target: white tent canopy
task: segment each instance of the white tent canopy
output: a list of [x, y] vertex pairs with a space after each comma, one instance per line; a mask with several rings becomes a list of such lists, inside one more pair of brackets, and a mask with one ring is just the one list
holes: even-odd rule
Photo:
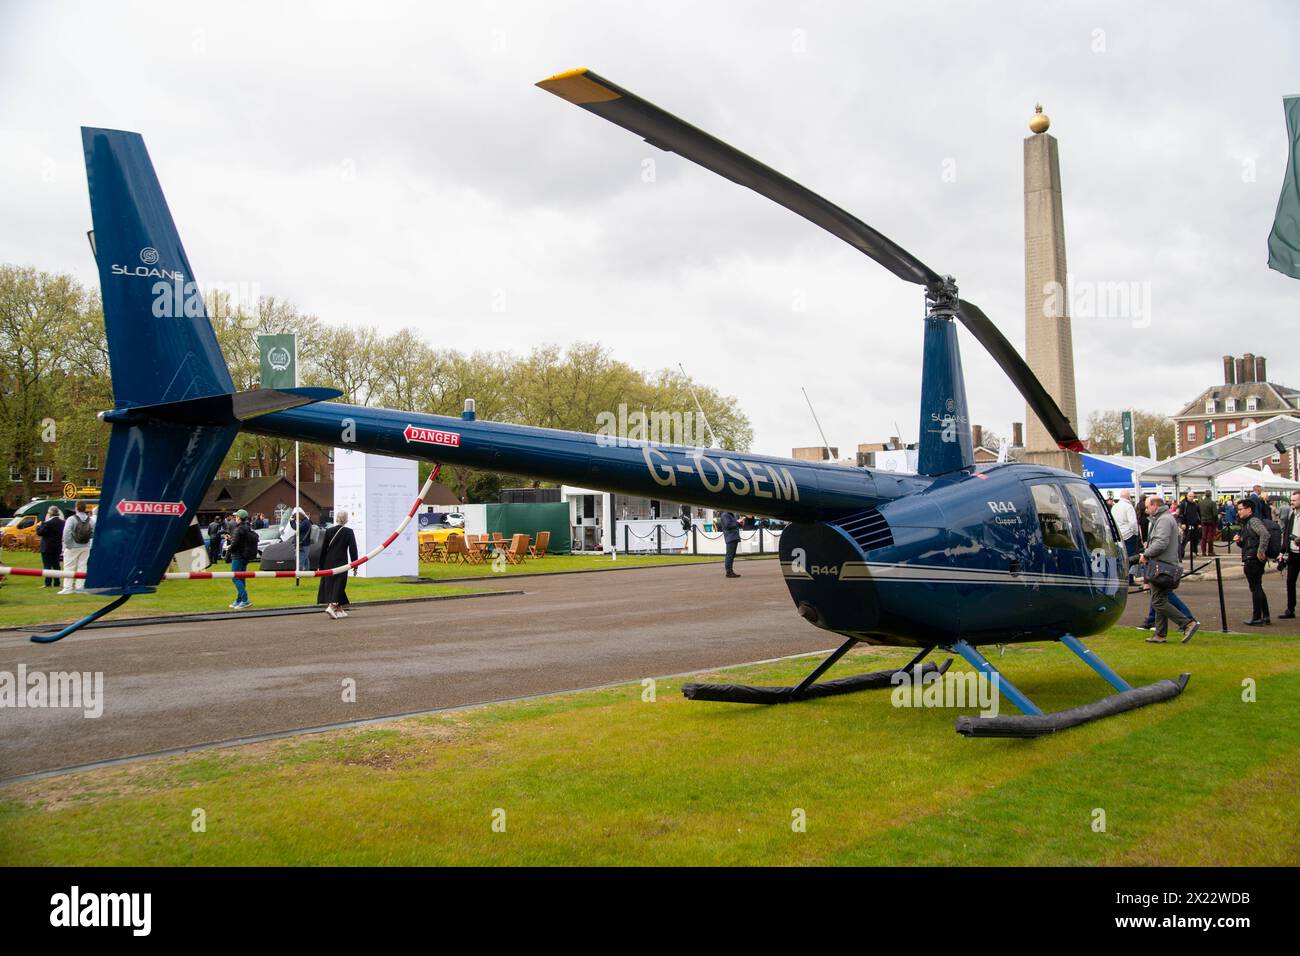
[[1286, 489], [1296, 487], [1297, 483], [1275, 476], [1271, 472], [1245, 467], [1280, 451], [1284, 453], [1300, 442], [1300, 418], [1287, 415], [1280, 415], [1184, 452], [1135, 474], [1140, 480], [1184, 486], [1193, 485], [1231, 487], [1222, 481], [1231, 473], [1239, 470], [1249, 470], [1272, 479], [1273, 484], [1267, 485], [1262, 481], [1257, 482], [1269, 488]]
[[1260, 468], [1240, 467], [1217, 477], [1214, 482], [1217, 489], [1224, 492], [1237, 491], [1248, 491], [1258, 484], [1266, 491], [1291, 491], [1300, 490], [1300, 482], [1294, 481], [1283, 476], [1276, 475], [1267, 467]]

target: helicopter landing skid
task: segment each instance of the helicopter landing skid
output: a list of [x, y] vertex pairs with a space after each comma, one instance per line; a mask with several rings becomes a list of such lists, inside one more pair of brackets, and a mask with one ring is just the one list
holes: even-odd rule
[[[683, 685], [682, 692], [687, 699], [697, 700], [771, 705], [813, 699], [893, 686], [896, 674], [915, 669], [934, 647], [926, 647], [902, 668], [865, 673], [818, 683], [818, 678], [859, 641], [855, 638], [849, 638], [796, 686], [757, 686], [726, 684], [706, 684], [692, 683]], [[953, 662], [949, 659], [939, 666], [929, 663], [920, 666], [919, 675], [923, 677], [931, 673], [944, 674]]]
[[991, 717], [965, 716], [957, 718], [956, 731], [966, 737], [993, 737], [1034, 738], [1155, 703], [1168, 700], [1180, 695], [1191, 676], [1185, 672], [1175, 680], [1167, 679], [1137, 688], [1131, 686], [1075, 637], [1066, 634], [1059, 640], [1113, 686], [1119, 692], [1089, 704], [1045, 714], [1031, 700], [1012, 684], [973, 646], [962, 639], [946, 649], [960, 655], [985, 677], [997, 680], [1000, 694], [1022, 711], [1021, 715], [1000, 715]]

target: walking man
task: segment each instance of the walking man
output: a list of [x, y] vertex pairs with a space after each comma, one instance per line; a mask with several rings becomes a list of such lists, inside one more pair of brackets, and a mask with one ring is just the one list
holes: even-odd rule
[[[1179, 547], [1179, 530], [1177, 521], [1161, 498], [1154, 496], [1148, 499], [1146, 506], [1149, 530], [1147, 546], [1140, 556], [1140, 563], [1146, 567], [1155, 561], [1178, 565]], [[1168, 622], [1172, 620], [1182, 632], [1182, 643], [1188, 642], [1199, 627], [1199, 623], [1172, 606], [1169, 599], [1172, 589], [1158, 585], [1149, 573], [1148, 582], [1151, 592], [1151, 606], [1155, 613], [1155, 633], [1145, 641], [1149, 643], [1167, 643]]]
[[1244, 623], [1249, 626], [1261, 626], [1271, 624], [1267, 598], [1261, 583], [1266, 567], [1269, 532], [1265, 524], [1255, 513], [1255, 501], [1250, 498], [1243, 498], [1237, 502], [1237, 515], [1242, 529], [1234, 539], [1240, 545], [1244, 573], [1250, 587], [1253, 607], [1252, 618]]
[[[95, 522], [94, 516], [87, 511], [85, 502], [77, 501], [73, 515], [64, 524], [62, 540], [63, 548], [63, 570], [84, 573], [87, 568]], [[68, 594], [84, 589], [84, 579], [69, 577], [64, 579], [60, 594]]]
[[719, 518], [719, 525], [722, 531], [726, 549], [726, 554], [724, 564], [726, 578], [737, 578], [741, 576], [733, 570], [733, 563], [740, 539], [740, 524], [735, 514], [730, 511], [723, 511]]
[[1300, 524], [1297, 520], [1297, 516], [1300, 511], [1300, 492], [1293, 492], [1290, 498], [1291, 507], [1283, 528], [1282, 549], [1282, 557], [1287, 575], [1286, 589], [1287, 601], [1287, 609], [1278, 617], [1288, 619], [1295, 618], [1296, 602], [1296, 586], [1297, 578], [1300, 574]]
[[[251, 528], [246, 510], [241, 509], [234, 513], [237, 523], [230, 539], [231, 570], [235, 572], [246, 572], [249, 562], [257, 558], [258, 535]], [[236, 598], [229, 608], [241, 611], [251, 606], [244, 579], [234, 578]]]

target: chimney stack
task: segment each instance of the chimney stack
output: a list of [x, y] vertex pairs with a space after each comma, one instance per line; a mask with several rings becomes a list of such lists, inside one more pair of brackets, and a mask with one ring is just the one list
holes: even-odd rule
[[1234, 358], [1235, 376], [1235, 380], [1237, 384], [1244, 384], [1246, 380], [1245, 366], [1243, 358]]
[[1264, 356], [1257, 356], [1255, 359], [1255, 381], [1262, 383], [1267, 382], [1266, 365], [1266, 360]]
[[973, 446], [977, 448], [983, 445], [983, 430], [981, 425], [976, 424], [972, 426], [972, 440]]
[[1239, 383], [1253, 382], [1256, 381], [1255, 374], [1255, 357], [1253, 353], [1245, 353], [1242, 358], [1242, 362], [1244, 373], [1244, 377], [1239, 375]]
[[1224, 385], [1233, 385], [1236, 381], [1234, 358], [1230, 355], [1223, 356]]
[[1012, 422], [1012, 441], [1011, 443], [1013, 447], [1023, 447], [1023, 423], [1019, 422]]

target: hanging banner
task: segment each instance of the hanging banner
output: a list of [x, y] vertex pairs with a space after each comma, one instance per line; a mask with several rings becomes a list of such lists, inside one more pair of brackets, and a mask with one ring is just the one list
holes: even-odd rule
[[1284, 97], [1284, 109], [1286, 116], [1289, 153], [1284, 181], [1275, 216], [1274, 224], [1268, 240], [1269, 267], [1290, 277], [1300, 279], [1300, 154], [1300, 96]]
[[1127, 456], [1135, 456], [1134, 446], [1133, 413], [1130, 411], [1123, 411], [1121, 418], [1123, 436], [1122, 441], [1122, 453]]
[[261, 388], [291, 388], [297, 385], [296, 362], [296, 336], [292, 334], [277, 334], [258, 336], [261, 367]]

